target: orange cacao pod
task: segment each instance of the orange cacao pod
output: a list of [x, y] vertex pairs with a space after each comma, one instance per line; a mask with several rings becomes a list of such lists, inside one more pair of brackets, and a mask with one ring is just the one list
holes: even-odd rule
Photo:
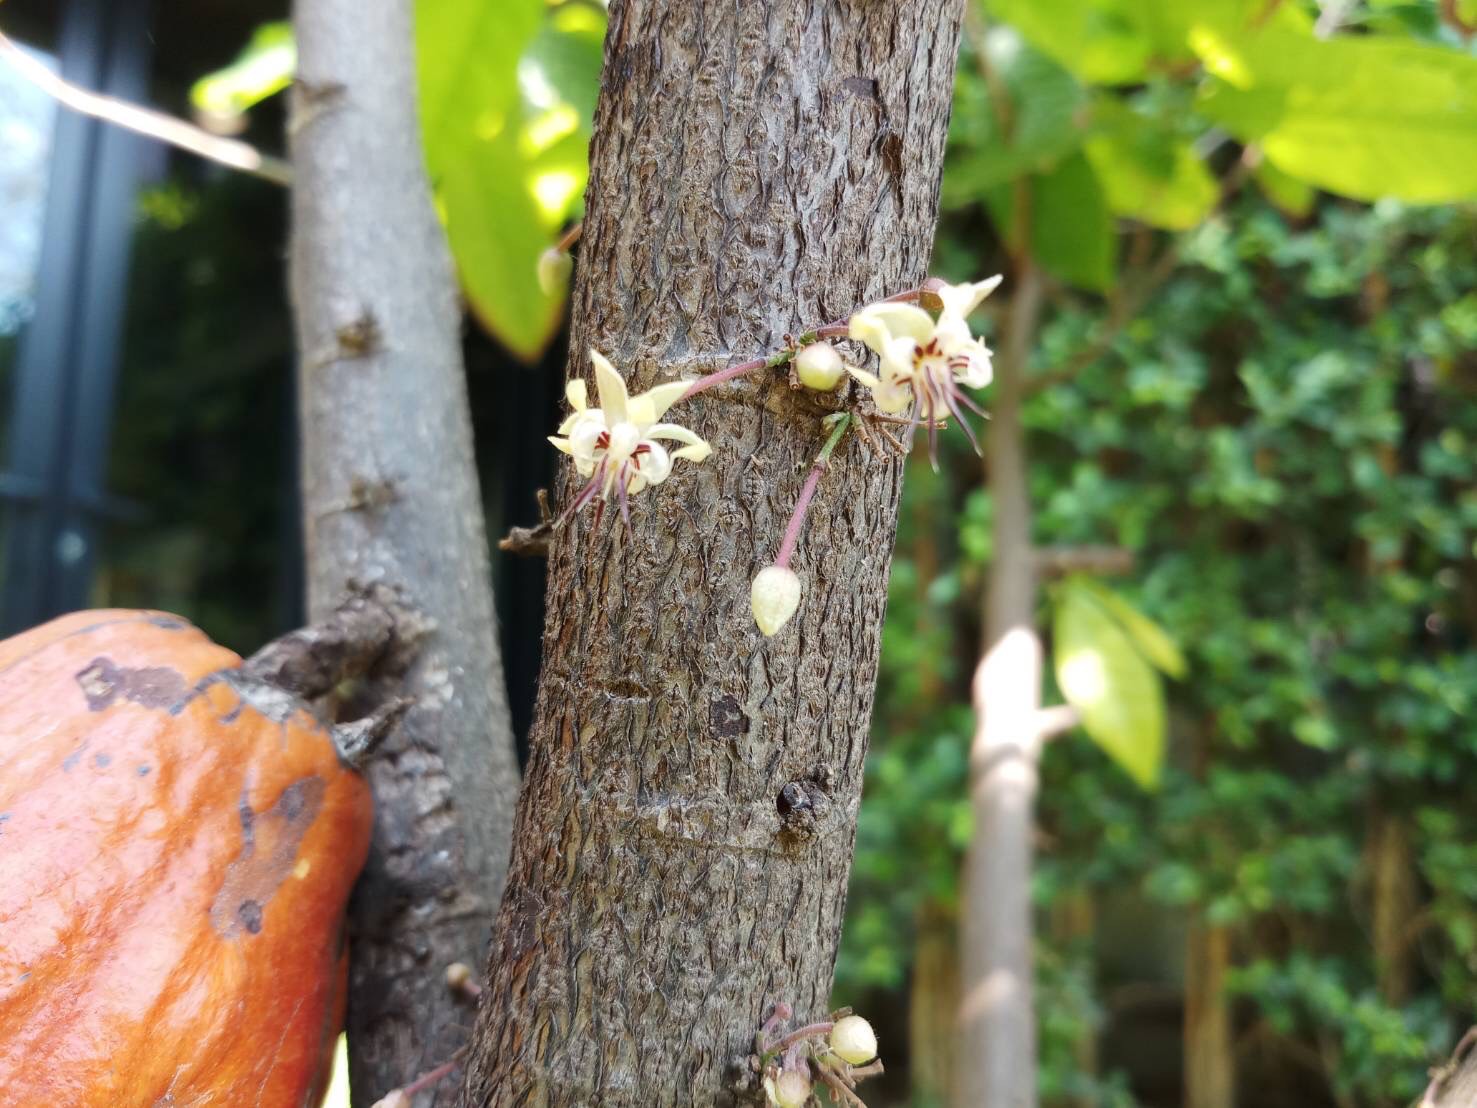
[[343, 1013], [346, 967], [344, 915], [348, 895], [367, 853], [373, 815], [366, 781], [340, 761], [328, 730], [298, 701], [242, 676], [239, 657], [181, 619], [156, 612], [98, 611], [72, 614], [0, 643], [0, 1100], [9, 1106], [131, 1106], [243, 1105], [295, 1108], [320, 1102]]

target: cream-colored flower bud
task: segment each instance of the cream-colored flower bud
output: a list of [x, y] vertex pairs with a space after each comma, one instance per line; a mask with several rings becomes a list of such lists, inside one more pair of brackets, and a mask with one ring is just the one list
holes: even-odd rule
[[537, 278], [540, 289], [548, 296], [561, 295], [567, 288], [570, 275], [572, 271], [572, 259], [570, 254], [555, 247], [550, 247], [541, 254], [537, 263]]
[[449, 965], [446, 970], [445, 975], [448, 986], [454, 990], [464, 990], [468, 984], [473, 983], [473, 972], [470, 966], [461, 962], [456, 962]]
[[782, 1073], [776, 1078], [767, 1078], [765, 1082], [765, 1090], [770, 1103], [778, 1108], [803, 1108], [809, 1102], [812, 1092], [812, 1084], [808, 1077], [798, 1071], [790, 1070]]
[[373, 1104], [370, 1108], [412, 1108], [413, 1101], [411, 1097], [401, 1089], [395, 1089]]
[[797, 377], [805, 387], [818, 391], [832, 391], [846, 375], [845, 365], [838, 351], [829, 342], [818, 342], [806, 346], [797, 353], [794, 360]]
[[867, 1063], [877, 1056], [877, 1039], [871, 1026], [864, 1018], [854, 1015], [849, 1015], [836, 1022], [829, 1035], [829, 1044], [833, 1052], [849, 1064], [860, 1065]]
[[756, 624], [765, 636], [772, 636], [788, 622], [798, 607], [801, 594], [801, 581], [794, 572], [785, 567], [771, 565], [764, 569], [754, 578], [751, 589], [751, 607]]

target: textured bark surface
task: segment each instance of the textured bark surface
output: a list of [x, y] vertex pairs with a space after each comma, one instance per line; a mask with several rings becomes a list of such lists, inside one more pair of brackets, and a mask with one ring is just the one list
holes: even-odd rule
[[[445, 965], [481, 961], [507, 857], [517, 771], [496, 643], [487, 550], [473, 457], [459, 339], [460, 314], [448, 255], [425, 179], [416, 115], [411, 0], [297, 0], [298, 75], [290, 125], [295, 170], [292, 284], [298, 323], [303, 492], [311, 616], [322, 619], [353, 582], [393, 584], [428, 621], [411, 668], [363, 691], [370, 706], [401, 696], [414, 699], [370, 769], [376, 809], [375, 842], [350, 915], [353, 937], [349, 1026], [354, 1101], [368, 1103], [439, 1062], [465, 1042], [469, 1014], [444, 985]], [[422, 1104], [451, 1102], [455, 1090], [444, 1086], [420, 1099]]]
[[1024, 424], [1021, 417], [1027, 359], [1035, 335], [1042, 302], [1042, 275], [1028, 262], [1019, 266], [993, 391], [987, 449], [989, 484], [993, 505], [993, 555], [986, 607], [986, 649], [972, 681], [976, 728], [971, 750], [971, 803], [975, 824], [964, 866], [961, 927], [962, 995], [959, 1015], [954, 1104], [961, 1108], [1036, 1108], [1037, 1092], [1031, 876], [1041, 723], [1042, 644], [1035, 626], [1037, 592]]
[[[793, 566], [807, 586], [797, 616], [772, 641], [761, 638], [748, 611], [749, 581], [773, 556], [809, 465], [822, 443], [822, 403], [773, 374], [724, 384], [668, 414], [713, 441], [715, 454], [700, 466], [679, 462], [671, 480], [633, 501], [634, 541], [586, 512], [552, 543], [543, 675], [511, 862], [463, 1104], [705, 1106], [732, 1102], [736, 1071], [770, 1005], [783, 999], [804, 1019], [826, 1012], [854, 836], [902, 469], [844, 442], [819, 490]], [[606, 352], [637, 388], [758, 356], [804, 328], [921, 280], [931, 251], [962, 0], [913, 5], [856, 0], [630, 0], [612, 5], [576, 289], [571, 372], [589, 378], [588, 347]], [[790, 781], [808, 803], [782, 816], [777, 800]]]

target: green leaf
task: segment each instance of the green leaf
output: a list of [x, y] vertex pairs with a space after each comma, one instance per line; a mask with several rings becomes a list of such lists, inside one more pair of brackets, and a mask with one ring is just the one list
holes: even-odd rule
[[1109, 208], [1114, 212], [1166, 230], [1187, 230], [1200, 224], [1213, 209], [1220, 195], [1217, 184], [1190, 144], [1153, 119], [1105, 104], [1100, 107], [1098, 128], [1086, 145], [1086, 155], [1104, 190]]
[[1421, 203], [1453, 202], [1477, 197], [1477, 58], [1439, 47], [1374, 35], [1318, 41], [1274, 28], [1233, 36], [1202, 26], [1192, 33], [1192, 43], [1212, 78], [1200, 107], [1243, 142], [1258, 142], [1266, 158], [1285, 173], [1323, 189], [1366, 201], [1388, 196]]
[[1082, 589], [1109, 612], [1130, 636], [1146, 658], [1160, 670], [1173, 678], [1183, 678], [1187, 670], [1187, 663], [1176, 642], [1165, 629], [1118, 594], [1092, 578], [1074, 578], [1074, 585]]
[[[1095, 174], [1081, 152], [1074, 153], [1048, 173], [1029, 178], [1031, 254], [1049, 274], [1069, 284], [1095, 291], [1106, 291], [1115, 281], [1116, 227]], [[1001, 237], [1010, 242], [1014, 215], [1014, 188], [1001, 187], [991, 191], [986, 200]], [[1013, 249], [1023, 245], [1011, 242]]]
[[595, 4], [574, 2], [549, 7], [543, 0], [418, 0], [417, 33], [422, 121], [428, 165], [462, 284], [473, 314], [509, 350], [526, 361], [537, 358], [558, 330], [564, 294], [543, 292], [535, 278], [539, 257], [581, 205], [587, 174], [587, 149], [598, 86], [605, 15]]
[[1144, 23], [1140, 0], [1058, 0], [1049, 4], [1036, 0], [985, 0], [990, 15], [1013, 26], [1033, 44], [1089, 83], [1124, 84], [1140, 81], [1147, 69], [1153, 44]]
[[1316, 190], [1310, 185], [1287, 174], [1263, 157], [1253, 172], [1254, 179], [1268, 199], [1278, 208], [1289, 215], [1298, 218], [1306, 218], [1313, 211], [1316, 201]]
[[227, 124], [236, 120], [252, 107], [287, 87], [292, 79], [296, 64], [296, 49], [291, 24], [285, 21], [264, 24], [256, 29], [248, 43], [229, 66], [200, 78], [191, 88], [190, 99], [194, 109]]
[[1069, 581], [1059, 588], [1054, 619], [1054, 663], [1057, 680], [1068, 702], [1078, 711], [1087, 734], [1144, 789], [1156, 788], [1162, 768], [1165, 744], [1165, 708], [1160, 678], [1119, 623], [1087, 592]]
[[961, 81], [952, 138], [957, 148], [968, 152], [951, 170], [944, 183], [946, 207], [976, 200], [981, 191], [1031, 172], [1048, 169], [1080, 145], [1087, 123], [1085, 92], [1069, 72], [1027, 43], [1013, 28], [995, 27], [986, 35], [983, 60], [991, 79]]

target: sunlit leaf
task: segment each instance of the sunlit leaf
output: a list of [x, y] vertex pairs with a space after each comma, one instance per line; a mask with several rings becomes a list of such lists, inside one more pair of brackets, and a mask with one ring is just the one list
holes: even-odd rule
[[1316, 201], [1316, 190], [1306, 182], [1290, 176], [1268, 160], [1262, 159], [1253, 171], [1253, 177], [1268, 199], [1278, 208], [1289, 215], [1303, 219], [1312, 212]]
[[1118, 214], [1167, 230], [1186, 230], [1197, 226], [1213, 209], [1220, 194], [1216, 182], [1188, 141], [1172, 133], [1158, 121], [1127, 110], [1100, 110], [1098, 125], [1086, 144], [1086, 156], [1103, 188], [1109, 209]]
[[287, 87], [292, 79], [296, 64], [295, 40], [290, 22], [280, 21], [260, 25], [238, 56], [229, 66], [200, 78], [191, 88], [190, 99], [195, 109], [219, 123], [230, 125], [252, 107]]
[[605, 16], [595, 4], [567, 3], [552, 8], [541, 0], [507, 0], [491, 6], [482, 0], [418, 0], [417, 40], [427, 161], [467, 299], [476, 318], [513, 353], [529, 361], [539, 356], [558, 329], [564, 293], [561, 286], [545, 291], [536, 279], [539, 256], [554, 242], [562, 225], [579, 212], [587, 176], [587, 149], [598, 85]]
[[[1094, 172], [1080, 151], [1076, 152], [1048, 173], [1032, 176], [1029, 182], [1030, 248], [1036, 261], [1052, 276], [1081, 288], [1102, 292], [1112, 285], [1115, 276], [1116, 226]], [[1014, 247], [1024, 245], [1014, 242], [1014, 190], [1007, 185], [990, 192], [987, 201], [999, 234]]]
[[1118, 594], [1092, 578], [1084, 577], [1074, 579], [1073, 586], [1082, 589], [1094, 600], [1104, 606], [1129, 635], [1148, 660], [1164, 673], [1176, 679], [1184, 677], [1187, 669], [1187, 663], [1178, 645], [1165, 629]]
[[1154, 46], [1142, 17], [1139, 0], [1060, 0], [1054, 3], [1043, 3], [1039, 0], [986, 0], [988, 13], [1018, 29], [1030, 42], [1089, 83], [1120, 84], [1138, 81], [1144, 74]]
[[1054, 666], [1058, 683], [1068, 702], [1077, 710], [1086, 733], [1144, 789], [1156, 788], [1161, 771], [1165, 746], [1165, 708], [1161, 679], [1120, 624], [1086, 591], [1068, 581], [1058, 590], [1054, 622]]
[[1269, 161], [1289, 175], [1329, 191], [1368, 201], [1387, 196], [1429, 204], [1477, 198], [1477, 58], [1444, 48], [1373, 35], [1319, 41], [1271, 28], [1234, 37], [1204, 26], [1195, 31], [1191, 40], [1213, 80], [1200, 104], [1202, 111], [1244, 141], [1258, 143]]
[[1047, 170], [1080, 145], [1087, 121], [1085, 92], [1069, 72], [1025, 41], [1012, 27], [996, 27], [986, 36], [983, 62], [991, 79], [960, 87], [979, 90], [972, 97], [961, 96], [956, 108], [953, 137], [969, 154], [953, 166], [944, 183], [946, 204], [977, 198], [979, 191], [1029, 172]]

